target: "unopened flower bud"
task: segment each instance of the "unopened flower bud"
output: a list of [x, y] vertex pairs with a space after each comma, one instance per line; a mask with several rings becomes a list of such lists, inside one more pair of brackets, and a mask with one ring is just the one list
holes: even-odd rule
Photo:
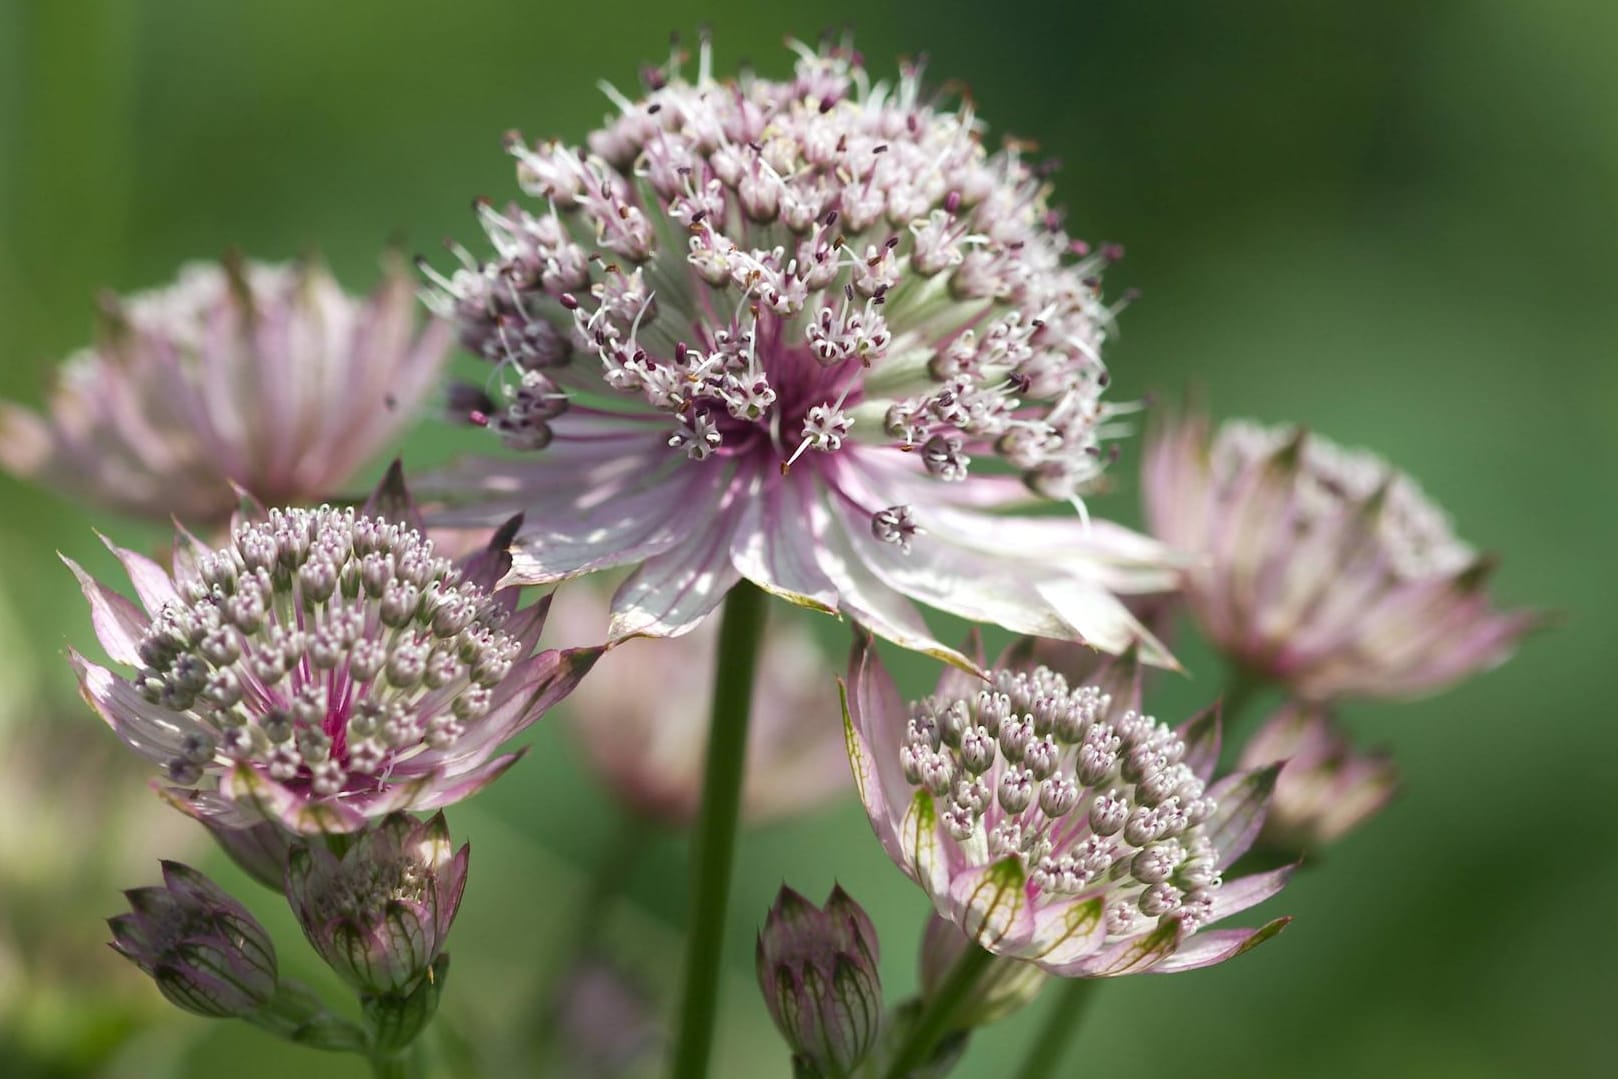
[[203, 875], [179, 862], [163, 861], [164, 885], [126, 891], [132, 912], [108, 919], [114, 936], [112, 947], [153, 978], [163, 995], [180, 1008], [205, 1017], [224, 1018], [248, 1016], [268, 1003], [276, 993], [278, 977], [274, 947], [266, 931], [241, 904]]
[[314, 949], [347, 982], [365, 994], [407, 996], [428, 973], [446, 940], [464, 888], [470, 848], [453, 849], [442, 813], [422, 822], [405, 813], [394, 813], [360, 836], [341, 858], [315, 843], [295, 847], [288, 856], [286, 888], [293, 909]]
[[756, 963], [760, 987], [775, 1024], [797, 1057], [827, 1079], [850, 1075], [872, 1050], [879, 1033], [883, 1014], [876, 931], [862, 908], [839, 887], [834, 887], [822, 910], [783, 885], [758, 937]]

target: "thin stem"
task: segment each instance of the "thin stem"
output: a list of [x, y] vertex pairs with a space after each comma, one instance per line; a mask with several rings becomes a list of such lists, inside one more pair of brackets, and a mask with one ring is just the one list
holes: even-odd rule
[[887, 1079], [904, 1079], [926, 1063], [942, 1038], [951, 1030], [960, 1008], [987, 971], [994, 959], [991, 953], [973, 943], [960, 957], [946, 980], [933, 997], [926, 1001], [889, 1065], [886, 1073]]
[[1016, 1079], [1045, 1079], [1053, 1074], [1070, 1046], [1074, 1035], [1080, 1025], [1096, 987], [1092, 979], [1072, 978], [1062, 980], [1058, 994], [1020, 1069], [1016, 1074]]
[[1226, 679], [1221, 695], [1221, 725], [1227, 734], [1236, 729], [1244, 712], [1256, 696], [1266, 688], [1266, 680], [1247, 666], [1237, 662], [1231, 662], [1227, 668]]
[[733, 588], [724, 602], [712, 698], [712, 710], [702, 798], [694, 839], [691, 926], [679, 1027], [671, 1071], [673, 1079], [706, 1079], [718, 1006], [718, 989], [726, 914], [739, 812], [753, 681], [766, 615], [766, 595], [755, 587], [744, 582]]

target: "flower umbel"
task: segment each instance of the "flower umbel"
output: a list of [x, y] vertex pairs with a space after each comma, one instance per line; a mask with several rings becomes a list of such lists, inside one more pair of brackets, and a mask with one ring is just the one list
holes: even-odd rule
[[238, 502], [233, 483], [270, 504], [307, 504], [335, 494], [409, 422], [422, 398], [433, 388], [447, 358], [451, 334], [437, 322], [419, 332], [408, 271], [390, 259], [386, 279], [370, 298], [351, 297], [316, 260], [278, 266], [227, 259], [223, 264], [187, 264], [174, 284], [151, 292], [103, 299], [102, 336], [94, 347], [72, 356], [59, 375], [46, 416], [0, 401], [0, 467], [105, 508], [160, 520], [175, 516], [198, 525], [224, 523]]
[[845, 711], [848, 742], [860, 794], [879, 838], [893, 860], [927, 892], [938, 912], [992, 954], [1027, 960], [1054, 974], [1087, 977], [1188, 970], [1223, 961], [1260, 944], [1285, 926], [1282, 918], [1259, 929], [1208, 930], [1204, 927], [1267, 899], [1283, 887], [1291, 868], [1225, 882], [1221, 875], [1256, 837], [1274, 781], [1276, 766], [1232, 775], [1208, 786], [1218, 749], [1218, 717], [1206, 712], [1174, 730], [1139, 712], [1134, 659], [1119, 660], [1092, 684], [1075, 687], [1047, 668], [993, 669], [987, 686], [957, 671], [946, 674], [934, 695], [906, 709], [866, 638], [855, 646]]
[[275, 951], [267, 932], [240, 903], [202, 874], [178, 862], [162, 862], [164, 885], [126, 891], [132, 912], [108, 919], [115, 938], [111, 946], [153, 979], [165, 997], [180, 1008], [210, 1018], [247, 1017], [274, 999], [279, 981]]
[[672, 63], [647, 75], [648, 93], [590, 138], [588, 150], [511, 138], [520, 185], [534, 202], [478, 209], [494, 256], [433, 277], [435, 310], [456, 322], [464, 345], [496, 366], [496, 391], [466, 386], [454, 397], [464, 416], [531, 458], [473, 461], [431, 479], [431, 492], [449, 503], [435, 524], [486, 524], [518, 508], [530, 514], [514, 548], [513, 581], [544, 584], [615, 565], [638, 567], [614, 598], [613, 636], [680, 634], [694, 626], [740, 578], [802, 605], [848, 613], [883, 637], [963, 663], [964, 657], [935, 640], [912, 599], [967, 618], [1119, 650], [1147, 635], [1112, 594], [1166, 585], [1162, 553], [1152, 542], [1104, 522], [999, 514], [1034, 497], [1076, 502], [1102, 471], [1119, 407], [1102, 402], [1108, 376], [1099, 355], [1117, 309], [1101, 299], [1100, 274], [1120, 253], [1071, 241], [1048, 201], [1047, 171], [1014, 143], [990, 154], [969, 102], [953, 108], [923, 94], [920, 68], [905, 66], [896, 84], [873, 83], [849, 48], [804, 49], [792, 79], [714, 79], [706, 40], [694, 82]]
[[317, 842], [299, 843], [289, 854], [286, 884], [288, 899], [312, 946], [335, 972], [361, 993], [400, 996], [410, 993], [427, 974], [444, 947], [465, 887], [470, 845], [454, 851], [442, 812], [424, 822], [398, 812], [362, 834], [339, 858]]
[[1409, 478], [1369, 452], [1346, 449], [1300, 428], [1231, 421], [1214, 433], [1206, 416], [1193, 414], [1164, 422], [1149, 440], [1142, 479], [1147, 515], [1158, 538], [1194, 556], [1183, 582], [1187, 601], [1202, 628], [1230, 658], [1308, 700], [1323, 701], [1350, 695], [1405, 696], [1428, 692], [1503, 661], [1540, 616], [1529, 612], [1493, 610], [1484, 587], [1493, 563], [1457, 539], [1445, 514]]
[[1384, 809], [1398, 788], [1398, 770], [1387, 753], [1360, 753], [1324, 707], [1290, 702], [1272, 715], [1243, 747], [1238, 766], [1251, 769], [1275, 762], [1283, 763], [1259, 842], [1282, 851], [1314, 850], [1338, 840]]
[[175, 547], [173, 576], [138, 553], [113, 547], [139, 594], [140, 607], [95, 581], [70, 561], [90, 603], [96, 632], [111, 659], [139, 670], [128, 680], [71, 652], [85, 698], [131, 748], [164, 768], [172, 801], [188, 812], [234, 828], [269, 820], [297, 833], [349, 832], [398, 809], [434, 809], [474, 794], [517, 760], [494, 750], [569, 692], [600, 650], [534, 651], [545, 616], [545, 602], [517, 611], [515, 592], [489, 593], [504, 568], [504, 533], [460, 568], [434, 554], [431, 542], [408, 526], [342, 509], [272, 510], [265, 519], [238, 522], [227, 545], [212, 552], [183, 532]]
[[865, 912], [840, 886], [834, 887], [823, 908], [818, 908], [784, 884], [757, 940], [756, 967], [760, 987], [773, 1020], [801, 1064], [798, 1073], [835, 1079], [851, 1074], [873, 1049], [880, 1031], [883, 1012], [876, 931]]
[[[619, 800], [649, 820], [683, 827], [696, 817], [703, 779], [702, 770], [718, 625], [713, 619], [679, 640], [623, 643], [606, 654], [559, 711], [591, 762]], [[743, 792], [743, 816], [754, 823], [807, 812], [851, 791], [846, 754], [838, 725], [835, 687], [827, 676], [823, 654], [803, 627], [777, 619], [767, 630], [753, 696]], [[584, 581], [558, 589], [551, 609], [549, 631], [557, 640], [597, 640], [606, 621], [607, 596]]]

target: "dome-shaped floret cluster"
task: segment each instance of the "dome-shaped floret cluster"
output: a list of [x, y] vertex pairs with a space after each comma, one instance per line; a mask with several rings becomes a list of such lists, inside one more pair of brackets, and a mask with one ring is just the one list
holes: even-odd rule
[[1215, 932], [1185, 943], [1206, 926], [1279, 891], [1287, 872], [1225, 883], [1223, 872], [1251, 842], [1275, 779], [1273, 767], [1207, 785], [1217, 752], [1217, 720], [1208, 713], [1175, 730], [1130, 706], [1124, 683], [1074, 686], [1046, 667], [992, 670], [987, 685], [948, 675], [940, 693], [904, 708], [870, 654], [857, 655], [849, 737], [858, 780], [874, 825], [900, 866], [927, 889], [939, 911], [990, 952], [1035, 962], [1055, 974], [1098, 976], [1148, 969], [1170, 971], [1219, 961], [1254, 945], [1281, 927]]
[[1113, 699], [1093, 685], [1070, 690], [1062, 676], [1040, 666], [1032, 671], [994, 671], [989, 685], [968, 698], [928, 698], [911, 708], [899, 756], [908, 783], [932, 795], [944, 830], [959, 844], [989, 861], [1015, 856], [1039, 898], [1104, 894], [1107, 931], [1114, 936], [1132, 935], [1173, 914], [1191, 932], [1208, 919], [1221, 880], [1212, 843], [1201, 827], [1218, 808], [1185, 760], [1186, 745], [1173, 731], [1153, 718], [1128, 709], [1111, 720]]
[[542, 683], [558, 696], [572, 686], [574, 664], [566, 654], [531, 655], [544, 614], [542, 606], [513, 615], [512, 601], [491, 597], [489, 583], [470, 579], [410, 526], [337, 508], [271, 510], [266, 520], [237, 523], [226, 546], [214, 552], [190, 547], [175, 581], [140, 556], [120, 551], [151, 617], [79, 572], [109, 654], [140, 669], [128, 684], [75, 656], [88, 697], [133, 747], [161, 764], [178, 797], [199, 814], [243, 826], [266, 814], [296, 831], [351, 830], [374, 816], [399, 808], [429, 808], [468, 794], [512, 762], [487, 760], [495, 745], [534, 718], [547, 702], [526, 699]]
[[872, 83], [852, 50], [803, 48], [792, 79], [715, 81], [704, 41], [697, 79], [687, 82], [676, 61], [646, 74], [647, 94], [636, 102], [613, 94], [622, 112], [582, 148], [510, 138], [520, 184], [534, 202], [477, 209], [495, 253], [436, 280], [435, 309], [456, 321], [465, 346], [496, 365], [502, 376], [497, 393], [469, 386], [455, 395], [458, 408], [517, 448], [538, 449], [550, 442], [556, 418], [571, 406], [646, 413], [666, 429], [669, 445], [691, 457], [762, 455], [783, 466], [842, 452], [853, 439], [910, 452], [938, 480], [961, 481], [976, 455], [1000, 456], [1040, 493], [1069, 499], [1100, 471], [1103, 424], [1113, 410], [1099, 400], [1108, 380], [1099, 354], [1115, 311], [1101, 300], [1099, 274], [1121, 252], [1071, 240], [1048, 202], [1047, 166], [1030, 162], [1016, 143], [991, 154], [969, 102], [953, 108], [923, 93], [920, 66], [905, 66], [896, 84]]

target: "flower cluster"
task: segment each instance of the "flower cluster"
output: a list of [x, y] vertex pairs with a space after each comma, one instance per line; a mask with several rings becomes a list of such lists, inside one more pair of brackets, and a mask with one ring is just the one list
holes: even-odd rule
[[544, 603], [517, 610], [514, 593], [489, 594], [503, 563], [499, 545], [460, 568], [434, 554], [432, 543], [406, 525], [328, 507], [271, 511], [264, 520], [238, 522], [226, 547], [211, 551], [183, 532], [175, 548], [173, 576], [138, 553], [114, 547], [142, 602], [138, 607], [73, 565], [92, 608], [96, 631], [111, 659], [138, 669], [127, 679], [72, 652], [84, 696], [130, 747], [162, 767], [177, 805], [228, 827], [247, 827], [267, 818], [296, 833], [351, 832], [392, 811], [431, 809], [465, 797], [494, 779], [517, 759], [494, 751], [570, 690], [598, 653], [592, 649], [534, 652], [546, 610]]
[[1111, 593], [1166, 587], [1164, 555], [1150, 542], [1105, 523], [997, 514], [1034, 496], [1076, 503], [1104, 466], [1119, 407], [1102, 401], [1108, 378], [1100, 354], [1118, 307], [1101, 299], [1100, 275], [1120, 252], [1072, 240], [1048, 200], [1048, 171], [1014, 143], [990, 153], [970, 104], [953, 108], [923, 93], [919, 67], [905, 66], [896, 84], [874, 83], [848, 48], [803, 49], [792, 79], [715, 80], [705, 42], [694, 82], [675, 63], [647, 74], [647, 94], [579, 147], [509, 140], [527, 203], [478, 209], [493, 255], [443, 275], [431, 270], [435, 311], [455, 321], [463, 344], [495, 366], [499, 388], [461, 387], [453, 401], [463, 415], [531, 458], [474, 461], [430, 479], [427, 489], [450, 503], [438, 524], [488, 524], [519, 508], [529, 519], [514, 546], [513, 582], [548, 583], [617, 564], [639, 566], [614, 599], [613, 638], [686, 632], [742, 577], [806, 607], [847, 612], [886, 638], [963, 663], [963, 656], [937, 641], [908, 600], [1022, 632], [1088, 640], [1112, 651], [1148, 636]]
[[315, 260], [280, 266], [228, 259], [222, 264], [190, 264], [168, 288], [103, 301], [102, 337], [95, 346], [72, 357], [60, 373], [47, 416], [0, 401], [0, 468], [108, 509], [165, 521], [171, 514], [194, 523], [222, 523], [237, 505], [237, 486], [272, 504], [299, 504], [332, 496], [405, 428], [441, 374], [448, 357], [450, 334], [441, 322], [417, 332], [413, 290], [406, 269], [390, 260], [387, 278], [370, 298], [352, 298]]
[[1369, 452], [1346, 449], [1298, 427], [1266, 427], [1243, 421], [1229, 422], [1213, 433], [1207, 417], [1192, 415], [1163, 423], [1148, 445], [1142, 484], [1148, 517], [1157, 537], [1197, 557], [1184, 576], [1184, 594], [1201, 627], [1234, 661], [1289, 688], [1303, 699], [1322, 701], [1349, 695], [1402, 696], [1427, 692], [1502, 661], [1539, 616], [1528, 612], [1497, 612], [1483, 589], [1492, 564], [1455, 537], [1448, 518], [1411, 479]]
[[[501, 748], [564, 699], [609, 649], [627, 649], [573, 703], [570, 723], [635, 824], [695, 821], [691, 943], [673, 1073], [708, 1075], [736, 822], [807, 810], [853, 780], [882, 847], [932, 902], [916, 998], [884, 1008], [873, 919], [838, 886], [819, 908], [784, 884], [757, 937], [756, 971], [766, 1005], [803, 1079], [946, 1074], [978, 1028], [1030, 1002], [1052, 975], [1086, 979], [1205, 968], [1249, 951], [1286, 927], [1215, 928], [1280, 892], [1293, 867], [1246, 873], [1254, 840], [1288, 856], [1335, 840], [1387, 803], [1392, 765], [1354, 752], [1326, 711], [1339, 697], [1423, 693], [1504, 659], [1535, 617], [1490, 606], [1480, 559], [1414, 483], [1379, 459], [1294, 429], [1186, 418], [1161, 425], [1147, 450], [1144, 491], [1155, 539], [1089, 517], [1087, 505], [1133, 406], [1109, 402], [1103, 354], [1121, 306], [1101, 285], [1122, 250], [1075, 240], [1052, 201], [1051, 168], [1014, 139], [992, 150], [970, 99], [925, 93], [919, 64], [876, 82], [848, 45], [801, 46], [790, 77], [716, 79], [706, 38], [692, 76], [679, 52], [581, 146], [508, 138], [523, 199], [475, 206], [487, 242], [446, 274], [423, 264], [433, 322], [418, 331], [406, 278], [397, 267], [370, 301], [349, 298], [317, 264], [188, 266], [172, 288], [108, 303], [101, 342], [68, 364], [47, 418], [0, 404], [0, 465], [118, 511], [185, 519], [166, 563], [109, 543], [137, 598], [112, 590], [71, 561], [111, 668], [70, 652], [83, 696], [123, 742], [160, 771], [163, 797], [202, 823], [247, 874], [287, 899], [311, 947], [359, 998], [358, 1021], [281, 976], [269, 934], [243, 905], [197, 871], [165, 861], [163, 886], [128, 891], [131, 912], [111, 919], [115, 946], [185, 1010], [246, 1020], [295, 1043], [367, 1055], [377, 1075], [399, 1075], [442, 995], [471, 846], [454, 847], [442, 808], [480, 791], [519, 759]], [[1171, 727], [1142, 710], [1143, 665], [1176, 665], [1152, 632], [1181, 596], [1240, 675], [1281, 683], [1289, 698], [1220, 779], [1217, 709]], [[418, 482], [420, 513], [396, 465], [363, 507], [325, 502], [406, 423], [439, 374], [451, 335], [491, 370], [446, 394], [452, 416], [492, 433], [506, 455], [462, 460]], [[622, 1017], [616, 1027], [571, 998], [552, 1009], [566, 1056], [627, 1061], [656, 1038], [638, 995], [597, 977], [619, 858], [589, 887], [568, 971]], [[762, 595], [743, 583], [856, 624], [840, 741], [817, 651], [797, 627], [766, 628]], [[557, 605], [578, 648], [539, 648], [554, 594], [526, 602], [523, 591], [613, 568], [628, 574], [606, 607], [570, 584]], [[907, 705], [877, 657], [877, 637], [947, 662], [933, 693]], [[920, 606], [1021, 635], [993, 665], [975, 629], [960, 649], [940, 642]], [[1051, 1042], [1019, 1074], [1048, 1070], [1061, 1044]], [[729, 594], [722, 627], [698, 628]]]
[[955, 673], [946, 675], [935, 694], [907, 708], [867, 641], [855, 647], [844, 719], [858, 787], [874, 827], [887, 852], [930, 896], [938, 912], [988, 952], [1033, 963], [1054, 974], [1088, 977], [1187, 970], [1220, 962], [1250, 949], [1280, 931], [1284, 918], [1257, 929], [1205, 931], [1205, 927], [1273, 896], [1287, 880], [1289, 869], [1224, 882], [1223, 873], [1250, 846], [1258, 831], [1275, 778], [1275, 766], [1210, 780], [1218, 751], [1218, 722], [1210, 712], [1173, 729], [1142, 713], [1128, 662], [1115, 665], [1096, 683], [1076, 687], [1048, 668], [994, 669], [986, 686]]

